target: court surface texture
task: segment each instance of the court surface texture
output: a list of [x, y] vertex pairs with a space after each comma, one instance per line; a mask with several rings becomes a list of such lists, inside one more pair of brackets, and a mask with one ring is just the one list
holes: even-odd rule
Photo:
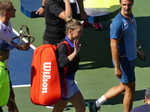
[[[79, 69], [76, 74], [76, 78], [77, 84], [81, 91], [84, 97], [85, 102], [99, 98], [102, 95], [110, 88], [119, 84], [118, 80], [114, 76], [114, 69], [112, 65], [110, 49], [109, 33], [110, 29], [109, 28], [111, 20], [101, 22], [104, 28], [103, 30], [95, 30], [92, 25], [88, 27], [83, 29], [83, 35], [80, 41], [82, 47], [80, 53], [81, 63], [80, 61]], [[150, 43], [150, 28], [149, 30], [150, 22], [150, 17], [149, 8], [150, 2], [147, 0], [135, 0], [133, 8], [133, 12], [137, 21], [138, 28], [137, 33], [139, 43], [142, 45], [142, 48], [147, 58], [146, 62], [142, 62], [138, 60], [135, 61], [136, 65], [135, 71], [136, 75], [136, 90], [134, 98], [133, 107], [140, 106], [138, 105], [143, 105], [144, 93], [146, 88], [150, 87], [150, 58], [149, 60], [150, 54], [149, 50], [150, 46], [149, 41]], [[20, 112], [50, 112], [53, 110], [47, 108], [43, 106], [34, 105], [30, 100], [30, 70], [31, 61], [33, 49], [28, 50], [30, 51], [26, 51], [12, 50], [10, 58], [10, 73], [16, 97], [16, 101]], [[44, 18], [30, 18], [24, 15], [20, 10], [20, 0], [11, 0], [17, 10], [16, 13], [16, 17], [11, 19], [12, 25], [15, 31], [19, 31], [20, 26], [24, 24], [28, 25], [32, 36], [36, 38], [34, 45], [36, 47], [42, 44], [42, 38], [45, 26], [44, 22]], [[123, 94], [109, 100], [101, 106], [101, 112], [123, 112], [123, 106], [122, 104]], [[68, 108], [71, 109], [66, 112], [74, 112], [75, 110], [69, 101], [68, 103]], [[7, 108], [3, 106], [4, 112], [7, 112]], [[89, 111], [86, 105], [86, 112], [90, 112]], [[100, 3], [99, 1], [96, 6]], [[85, 4], [87, 3], [85, 0]], [[118, 1], [120, 0], [115, 0]]]

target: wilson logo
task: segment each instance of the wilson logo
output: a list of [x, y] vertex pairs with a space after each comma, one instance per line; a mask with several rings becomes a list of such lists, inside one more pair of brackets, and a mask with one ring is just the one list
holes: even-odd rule
[[51, 74], [51, 62], [47, 62], [43, 63], [43, 73], [42, 86], [42, 94], [47, 93], [48, 87], [47, 89], [48, 86], [48, 82], [47, 84], [48, 81], [51, 77], [50, 72]]

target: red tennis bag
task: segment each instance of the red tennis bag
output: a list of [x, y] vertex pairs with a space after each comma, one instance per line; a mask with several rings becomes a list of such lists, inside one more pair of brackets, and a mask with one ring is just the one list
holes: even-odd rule
[[[33, 104], [41, 105], [45, 106], [50, 105], [52, 105], [56, 103], [60, 100], [62, 96], [61, 91], [60, 77], [58, 68], [57, 55], [56, 57], [57, 48], [59, 48], [54, 45], [49, 44], [45, 44], [36, 48], [33, 55], [31, 69], [31, 81], [30, 94], [30, 98]], [[68, 55], [71, 54], [71, 50], [70, 46], [67, 41], [63, 41], [62, 43], [64, 43], [67, 45], [68, 49]], [[64, 74], [65, 76], [68, 69], [68, 67], [67, 65], [64, 69]], [[61, 44], [60, 42], [59, 46]]]

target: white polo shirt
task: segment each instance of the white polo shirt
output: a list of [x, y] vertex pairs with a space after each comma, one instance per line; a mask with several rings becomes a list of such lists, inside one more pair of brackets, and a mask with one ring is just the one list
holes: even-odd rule
[[[9, 44], [11, 44], [12, 36], [13, 38], [13, 33], [11, 25], [11, 24], [10, 20], [7, 27], [1, 20], [0, 22], [0, 39], [6, 40], [5, 41]], [[7, 68], [9, 68], [9, 59], [8, 59], [6, 60], [5, 60]]]
[[11, 25], [11, 24], [10, 20], [8, 26], [6, 26], [1, 20], [0, 22], [0, 39], [2, 39], [6, 41], [7, 43], [11, 44], [11, 40], [12, 40], [13, 33]]

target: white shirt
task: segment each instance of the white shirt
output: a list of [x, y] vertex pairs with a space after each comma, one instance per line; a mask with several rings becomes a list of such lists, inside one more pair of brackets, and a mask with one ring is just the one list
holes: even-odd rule
[[0, 22], [0, 39], [2, 39], [6, 41], [7, 43], [11, 44], [11, 40], [12, 40], [13, 33], [11, 25], [11, 24], [10, 20], [7, 27], [1, 20]]
[[[0, 39], [6, 40], [5, 41], [9, 44], [11, 44], [12, 36], [13, 38], [13, 33], [11, 25], [11, 24], [10, 20], [7, 27], [1, 20], [0, 22]], [[9, 59], [5, 60], [6, 61], [6, 65], [8, 69], [9, 67]]]

